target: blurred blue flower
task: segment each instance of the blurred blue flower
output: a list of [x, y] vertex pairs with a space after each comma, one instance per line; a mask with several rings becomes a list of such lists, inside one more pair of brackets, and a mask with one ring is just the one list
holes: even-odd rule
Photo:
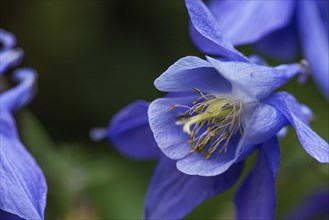
[[[303, 54], [309, 63], [315, 81], [328, 100], [329, 98], [329, 68], [328, 64], [329, 56], [329, 46], [328, 42], [329, 32], [329, 9], [327, 0], [299, 1], [255, 1], [251, 0], [243, 1], [213, 0], [208, 2], [208, 7], [216, 19], [210, 25], [216, 26], [217, 30], [222, 30], [234, 46], [252, 44], [255, 50], [261, 53], [287, 61], [296, 60], [298, 54], [298, 50], [302, 48]], [[195, 28], [195, 25], [191, 25], [190, 31], [192, 39], [196, 46], [202, 51], [208, 54], [217, 55], [223, 55], [217, 52], [216, 47], [208, 47], [214, 43], [212, 39]]]
[[[0, 163], [1, 170], [0, 193], [0, 219], [26, 219], [31, 220], [40, 219], [44, 219], [44, 211], [46, 203], [46, 199], [47, 187], [45, 179], [41, 170], [35, 161], [22, 144], [20, 140], [13, 114], [18, 110], [30, 102], [35, 93], [35, 83], [37, 75], [34, 70], [27, 68], [21, 68], [14, 71], [13, 77], [18, 83], [17, 85], [0, 93], [0, 136], [1, 144], [0, 152], [1, 156]], [[0, 41], [2, 45], [0, 52], [0, 77], [4, 74], [6, 70], [18, 64], [22, 58], [23, 54], [22, 50], [13, 48], [16, 43], [16, 39], [12, 34], [0, 29]]]
[[0, 77], [9, 67], [13, 66], [18, 65], [21, 61], [23, 57], [23, 52], [21, 49], [17, 48], [13, 48], [16, 44], [16, 40], [15, 36], [11, 33], [7, 32], [4, 30], [0, 28], [0, 43], [1, 41], [0, 58], [1, 62], [0, 63]]
[[319, 219], [329, 219], [329, 192], [327, 188], [326, 190], [322, 190], [320, 191], [314, 192], [310, 195], [304, 200], [292, 211], [289, 214], [285, 219], [290, 220], [298, 220]]

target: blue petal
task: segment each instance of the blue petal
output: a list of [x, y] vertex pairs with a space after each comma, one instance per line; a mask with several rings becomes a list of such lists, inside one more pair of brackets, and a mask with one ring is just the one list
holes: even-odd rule
[[249, 62], [254, 64], [268, 66], [268, 63], [261, 57], [257, 55], [252, 55], [248, 57], [249, 61]]
[[307, 106], [303, 104], [300, 104], [300, 108], [301, 114], [299, 115], [299, 119], [304, 123], [309, 126], [311, 121], [312, 121], [313, 118], [314, 120], [314, 114], [312, 110]]
[[36, 85], [35, 84], [37, 75], [35, 71], [31, 69], [27, 68], [23, 68], [21, 69], [17, 69], [14, 73], [14, 79], [21, 82], [18, 85], [11, 89], [2, 93], [1, 94], [1, 108], [5, 108], [9, 110], [10, 111], [15, 111], [19, 109], [30, 102], [30, 100], [34, 97], [36, 89]]
[[190, 105], [196, 97], [194, 96], [187, 97], [165, 98], [158, 99], [152, 102], [149, 107], [148, 114], [150, 127], [153, 132], [157, 144], [163, 153], [168, 157], [172, 159], [179, 159], [189, 154], [190, 144], [186, 141], [189, 139], [189, 135], [183, 132], [183, 127], [175, 124], [177, 120], [176, 116], [186, 111], [186, 109], [178, 107], [171, 110], [170, 109], [171, 106], [177, 104], [186, 105]]
[[261, 103], [255, 108], [251, 110], [251, 112], [248, 111], [244, 113], [244, 123], [245, 125], [243, 134], [236, 151], [236, 156], [239, 156], [239, 161], [243, 160], [247, 157], [254, 151], [257, 146], [256, 145], [264, 142], [275, 136], [281, 129], [289, 123], [285, 116], [279, 111], [270, 105]]
[[315, 133], [305, 122], [305, 113], [303, 112], [303, 108], [296, 100], [293, 96], [288, 93], [282, 92], [274, 94], [266, 100], [264, 101], [272, 105], [284, 115], [293, 127], [294, 127], [300, 142], [303, 147], [308, 153], [311, 156], [320, 162], [325, 163], [329, 163], [329, 147], [328, 143]]
[[12, 50], [2, 51], [0, 53], [0, 76], [9, 68], [18, 65], [21, 61], [22, 59], [24, 54], [22, 50], [20, 49], [10, 49]]
[[329, 13], [328, 2], [326, 1], [314, 1], [317, 3], [317, 7], [318, 7], [322, 22], [323, 22], [325, 31], [327, 36], [329, 36]]
[[223, 174], [215, 177], [206, 177], [192, 176], [181, 173], [176, 169], [175, 162], [166, 158], [162, 158], [159, 162], [151, 181], [147, 194], [145, 202], [145, 219], [181, 219], [193, 210], [194, 208], [205, 200], [218, 194], [230, 188], [238, 179], [241, 174], [243, 164], [237, 164]]
[[237, 159], [236, 154], [237, 145], [239, 137], [236, 137], [231, 139], [231, 140], [227, 147], [227, 151], [220, 154], [214, 152], [212, 156], [208, 160], [204, 159], [204, 155], [196, 152], [192, 153], [181, 159], [177, 160], [177, 168], [182, 172], [189, 175], [195, 175], [207, 177], [219, 175], [225, 172], [235, 163]]
[[208, 9], [201, 0], [185, 0], [188, 11], [191, 21], [192, 25], [190, 25], [191, 37], [197, 47], [203, 52], [209, 54], [213, 54], [223, 56], [238, 61], [247, 61], [247, 58], [235, 49], [228, 39], [224, 36], [220, 30], [216, 20]]
[[161, 91], [170, 92], [174, 92], [193, 91], [193, 86], [203, 91], [211, 93], [217, 92], [218, 93], [231, 91], [231, 87], [229, 83], [214, 69], [210, 63], [197, 57], [192, 56], [188, 56], [181, 59], [168, 68], [160, 77], [156, 79], [154, 83], [157, 88]]
[[4, 30], [0, 28], [0, 42], [2, 43], [2, 47], [1, 49], [2, 51], [5, 50], [12, 48], [16, 45], [16, 40], [15, 36], [11, 33]]
[[0, 162], [1, 172], [1, 181], [0, 194], [1, 196], [0, 209], [10, 213], [12, 213], [24, 219], [43, 219], [46, 202], [47, 185], [42, 172], [35, 161], [20, 142], [13, 117], [6, 109], [1, 108], [0, 121], [1, 158]]
[[306, 58], [309, 62], [315, 81], [328, 100], [329, 100], [329, 67], [328, 63], [329, 57], [329, 49], [328, 36], [325, 29], [325, 24], [321, 21], [320, 12], [316, 5], [316, 1], [301, 1], [299, 5], [298, 17], [298, 21], [303, 50]]
[[282, 127], [286, 126], [289, 123], [285, 117], [275, 108], [270, 105], [266, 104], [260, 104], [253, 110], [251, 114], [245, 121], [246, 127], [244, 131], [245, 136], [248, 140], [248, 144], [259, 144], [269, 139], [274, 136], [280, 131]]
[[0, 219], [5, 220], [24, 220], [16, 215], [0, 210]]
[[160, 157], [161, 152], [158, 147], [154, 139], [154, 137], [149, 125], [147, 111], [148, 111], [149, 103], [141, 100], [139, 100], [132, 103], [124, 108], [113, 117], [109, 126], [108, 133], [108, 137], [114, 144], [117, 149], [124, 154], [133, 158], [138, 159], [151, 159]]
[[324, 190], [312, 194], [312, 195], [308, 196], [308, 198], [296, 207], [285, 219], [288, 220], [303, 220], [314, 219], [318, 219], [317, 217], [323, 216], [324, 218], [328, 218], [329, 216], [329, 194], [328, 190]]
[[209, 8], [216, 18], [219, 26], [231, 41], [235, 45], [240, 45], [253, 43], [270, 33], [287, 25], [291, 19], [293, 14], [296, 2], [294, 1], [218, 1], [216, 0], [209, 3]]
[[275, 90], [281, 86], [297, 74], [303, 71], [301, 65], [297, 64], [282, 65], [275, 67], [262, 66], [254, 64], [241, 62], [222, 62], [212, 58], [208, 57], [207, 58], [209, 61], [219, 72], [223, 77], [230, 81], [233, 86], [233, 90], [235, 89], [237, 92], [242, 91], [245, 95], [249, 96], [253, 99], [260, 100], [267, 97]]
[[288, 127], [286, 127], [288, 126], [284, 127], [278, 132], [276, 136], [277, 136], [278, 139], [282, 139], [283, 138], [287, 135], [288, 131]]
[[297, 27], [295, 19], [292, 19], [289, 25], [283, 28], [273, 32], [255, 43], [253, 46], [255, 50], [262, 54], [272, 57], [277, 58], [281, 60], [288, 61], [296, 60], [297, 58], [299, 46], [298, 35]]
[[254, 167], [247, 177], [243, 182], [237, 191], [236, 195], [235, 200], [237, 211], [237, 219], [246, 219], [261, 220], [265, 219], [267, 220], [274, 219], [275, 214], [276, 200], [276, 192], [275, 185], [277, 173], [280, 161], [280, 157], [279, 146], [278, 142], [276, 138], [272, 138], [272, 139], [264, 143], [259, 146], [260, 150], [258, 158]]

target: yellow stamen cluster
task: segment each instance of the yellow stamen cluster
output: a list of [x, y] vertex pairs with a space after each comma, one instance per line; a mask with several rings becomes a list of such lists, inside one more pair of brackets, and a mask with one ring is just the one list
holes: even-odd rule
[[242, 133], [242, 125], [241, 125], [243, 109], [243, 104], [241, 100], [235, 98], [210, 94], [203, 94], [199, 89], [193, 88], [202, 95], [192, 103], [192, 107], [179, 105], [172, 106], [171, 109], [175, 107], [184, 107], [189, 109], [184, 114], [178, 115], [179, 120], [175, 123], [178, 125], [183, 125], [183, 131], [190, 135], [189, 143], [191, 143], [190, 153], [197, 152], [203, 154], [207, 147], [207, 151], [204, 157], [206, 160], [220, 147], [218, 153], [226, 152], [231, 137], [239, 131]]

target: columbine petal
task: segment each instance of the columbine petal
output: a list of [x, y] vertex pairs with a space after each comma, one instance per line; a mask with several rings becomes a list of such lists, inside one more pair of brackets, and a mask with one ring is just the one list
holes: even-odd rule
[[186, 175], [176, 169], [175, 162], [166, 158], [162, 158], [159, 162], [151, 181], [147, 194], [145, 204], [145, 219], [181, 219], [193, 210], [198, 205], [205, 200], [226, 190], [234, 184], [238, 179], [241, 173], [243, 165], [241, 164], [237, 164], [223, 174], [215, 177], [203, 177]]
[[27, 104], [34, 96], [35, 92], [35, 84], [37, 75], [35, 71], [32, 69], [27, 68], [23, 68], [21, 69], [17, 69], [14, 73], [14, 79], [20, 81], [20, 82], [16, 87], [12, 88], [9, 90], [2, 93], [1, 94], [1, 108], [5, 108], [9, 110], [10, 111], [15, 111], [20, 108]]
[[10, 67], [18, 65], [21, 61], [23, 57], [24, 54], [22, 50], [20, 49], [10, 49], [12, 50], [2, 51], [0, 53], [0, 75], [1, 75]]
[[2, 47], [1, 50], [3, 51], [11, 48], [15, 46], [16, 44], [16, 40], [15, 36], [11, 33], [4, 30], [0, 28], [0, 42], [2, 43]]
[[230, 81], [233, 86], [233, 90], [236, 89], [238, 93], [241, 91], [245, 94], [239, 94], [242, 96], [249, 96], [254, 99], [260, 100], [268, 96], [275, 90], [281, 86], [297, 74], [303, 71], [301, 65], [298, 64], [282, 65], [275, 67], [262, 66], [254, 64], [241, 62], [222, 62], [212, 58], [208, 57], [207, 58], [209, 61], [219, 72], [219, 73], [229, 81]]
[[283, 127], [289, 123], [285, 117], [276, 109], [270, 105], [266, 104], [259, 104], [252, 112], [250, 116], [245, 118], [245, 124], [246, 124], [244, 132], [246, 138], [248, 138], [248, 144], [259, 144], [273, 137], [276, 133], [280, 131], [282, 127]]
[[303, 112], [303, 108], [296, 100], [293, 96], [288, 93], [284, 92], [280, 92], [273, 95], [264, 101], [274, 106], [285, 116], [290, 123], [295, 129], [300, 142], [303, 147], [309, 154], [311, 156], [320, 162], [329, 163], [329, 147], [328, 143], [319, 136], [304, 122], [305, 118], [305, 114]]
[[328, 63], [329, 57], [329, 48], [328, 37], [325, 30], [324, 23], [322, 23], [319, 10], [316, 5], [316, 1], [301, 1], [299, 5], [299, 10], [297, 16], [300, 34], [303, 49], [305, 56], [309, 63], [311, 68], [314, 79], [317, 84], [325, 95], [328, 100], [329, 98], [329, 67]]
[[322, 22], [324, 23], [324, 28], [327, 35], [328, 37], [329, 35], [329, 11], [327, 5], [328, 7], [328, 2], [326, 1], [315, 1], [317, 4], [317, 6], [319, 10]]
[[190, 154], [183, 158], [177, 161], [177, 168], [184, 173], [190, 175], [195, 175], [202, 176], [206, 177], [219, 175], [227, 171], [237, 159], [236, 155], [236, 151], [238, 138], [232, 138], [230, 142], [227, 147], [227, 151], [220, 154], [214, 153], [208, 160], [204, 159], [204, 155], [195, 152]]
[[161, 76], [156, 79], [154, 83], [157, 88], [161, 91], [170, 92], [174, 92], [193, 91], [193, 86], [199, 89], [210, 93], [215, 92], [226, 92], [230, 91], [231, 87], [229, 82], [219, 75], [217, 71], [212, 67], [210, 63], [205, 60], [193, 56], [189, 56], [180, 59], [165, 71]]
[[288, 132], [288, 127], [286, 126], [287, 127], [283, 127], [276, 135], [278, 139], [282, 139], [282, 138], [286, 137], [286, 136]]
[[288, 24], [293, 14], [296, 2], [292, 1], [219, 1], [215, 0], [210, 2], [209, 5], [210, 10], [215, 16], [219, 26], [231, 41], [235, 45], [241, 45], [255, 42], [273, 31], [283, 27]]
[[16, 215], [6, 212], [2, 210], [0, 210], [0, 219], [7, 220], [24, 220]]
[[43, 219], [46, 200], [47, 186], [42, 172], [34, 160], [21, 143], [19, 139], [14, 120], [11, 114], [1, 106], [0, 122], [0, 140], [1, 152], [0, 169], [1, 167], [0, 196], [1, 200], [0, 205], [0, 209], [10, 213], [12, 213], [24, 219]]
[[192, 25], [190, 26], [191, 30], [191, 35], [192, 39], [198, 48], [205, 53], [210, 54], [220, 55], [225, 57], [229, 57], [237, 61], [247, 61], [247, 58], [237, 51], [226, 37], [221, 32], [216, 20], [208, 9], [201, 0], [185, 0], [188, 11], [191, 21]]
[[283, 28], [273, 32], [271, 34], [267, 35], [255, 43], [253, 46], [255, 50], [262, 54], [272, 57], [278, 58], [281, 60], [291, 61], [297, 59], [298, 51], [299, 47], [298, 42], [299, 44], [296, 24], [294, 19], [289, 25]]
[[239, 157], [239, 161], [243, 160], [252, 153], [257, 145], [268, 140], [272, 137], [276, 135], [281, 129], [289, 123], [289, 122], [283, 114], [275, 108], [270, 105], [261, 103], [254, 109], [250, 112], [245, 112], [244, 123], [245, 127], [244, 131], [237, 148], [236, 152], [236, 156]]
[[259, 65], [268, 66], [268, 63], [261, 57], [257, 55], [254, 54], [248, 57], [250, 63], [256, 64]]
[[177, 120], [176, 116], [183, 112], [177, 108], [170, 110], [171, 106], [176, 104], [189, 105], [197, 97], [193, 96], [188, 97], [166, 98], [157, 99], [150, 104], [148, 112], [149, 121], [150, 127], [153, 132], [155, 140], [163, 153], [167, 156], [172, 159], [179, 159], [189, 154], [190, 147], [190, 143], [187, 142], [189, 135], [184, 133], [182, 127], [175, 124]]
[[0, 219], [9, 220], [25, 220], [21, 218], [16, 215], [12, 214], [13, 213], [6, 212], [2, 210], [0, 210]]
[[117, 149], [124, 154], [133, 158], [140, 159], [147, 159], [156, 158], [160, 157], [160, 151], [156, 143], [152, 132], [148, 123], [148, 117], [147, 113], [149, 105], [146, 101], [139, 100], [132, 103], [123, 109], [112, 118], [109, 128], [108, 133], [108, 137], [114, 144]]
[[263, 143], [259, 146], [260, 152], [254, 168], [243, 182], [239, 188], [236, 194], [235, 200], [237, 211], [237, 219], [253, 220], [257, 220], [268, 219], [266, 220], [274, 219], [276, 203], [276, 196], [275, 181], [280, 161], [280, 157], [279, 146], [278, 142], [276, 138], [272, 138], [272, 139], [268, 141]]

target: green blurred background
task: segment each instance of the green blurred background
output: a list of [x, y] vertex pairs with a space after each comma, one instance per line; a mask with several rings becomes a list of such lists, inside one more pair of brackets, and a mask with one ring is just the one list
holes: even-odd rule
[[[152, 100], [162, 95], [153, 87], [153, 80], [168, 68], [176, 60], [187, 55], [204, 56], [193, 47], [188, 35], [188, 17], [183, 1], [168, 0], [146, 1], [121, 1], [0, 1], [1, 12], [0, 17], [1, 27], [17, 35], [18, 45], [25, 50], [25, 58], [22, 65], [35, 68], [39, 74], [37, 96], [26, 110], [19, 112], [17, 116], [22, 138], [26, 146], [36, 159], [45, 173], [49, 188], [46, 219], [138, 219], [142, 217], [144, 195], [155, 164], [155, 161], [133, 161], [117, 153], [108, 142], [94, 143], [89, 139], [89, 130], [93, 127], [106, 127], [111, 117], [124, 106], [136, 99]], [[277, 185], [278, 193], [278, 206], [277, 213], [278, 220], [297, 203], [309, 193], [329, 186], [329, 165], [320, 165], [308, 156], [300, 146], [293, 129], [289, 129], [288, 137], [281, 141], [282, 157]], [[314, 130], [328, 141], [328, 104], [310, 80], [303, 88], [294, 81], [282, 88], [295, 94], [298, 99], [312, 108], [316, 116], [313, 126]], [[193, 211], [186, 219], [230, 219], [234, 217], [234, 207], [232, 200], [237, 183], [232, 189], [207, 201]], [[254, 155], [248, 161], [245, 173], [253, 165]], [[241, 48], [244, 53], [249, 54], [249, 48]]]

